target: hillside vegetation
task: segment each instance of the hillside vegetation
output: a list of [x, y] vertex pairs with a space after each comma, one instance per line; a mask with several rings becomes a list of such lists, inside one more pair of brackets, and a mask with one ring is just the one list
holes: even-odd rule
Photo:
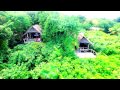
[[[0, 78], [3, 79], [119, 79], [120, 77], [120, 38], [120, 24], [119, 20], [97, 19], [88, 20], [88, 19], [83, 16], [68, 16], [62, 15], [56, 12], [49, 11], [29, 12], [14, 12], [10, 11], [8, 12], [2, 11], [4, 12], [0, 12]], [[84, 32], [86, 37], [91, 41], [93, 45], [91, 48], [93, 48], [97, 53], [97, 54], [96, 58], [80, 58], [76, 56], [75, 51], [75, 45], [78, 49], [78, 37], [79, 32]], [[25, 43], [27, 44], [22, 43], [22, 36], [29, 27], [34, 24], [38, 24], [42, 26], [42, 42], [37, 42]], [[89, 30], [90, 27], [98, 27], [102, 29], [100, 30]]]

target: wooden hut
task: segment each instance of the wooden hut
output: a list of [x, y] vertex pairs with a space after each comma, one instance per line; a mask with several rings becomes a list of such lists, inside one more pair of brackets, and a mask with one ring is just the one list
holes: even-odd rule
[[81, 58], [92, 58], [96, 57], [97, 54], [96, 53], [93, 49], [90, 48], [91, 44], [93, 47], [93, 44], [89, 41], [91, 40], [89, 40], [85, 37], [83, 33], [79, 33], [78, 38], [79, 44], [79, 48], [80, 49], [76, 50], [76, 55]]
[[80, 50], [84, 50], [82, 51], [87, 50], [91, 49], [90, 48], [90, 44], [91, 45], [93, 44], [89, 41], [91, 40], [89, 40], [85, 37], [83, 33], [79, 33], [78, 38], [79, 42], [79, 46]]
[[23, 39], [24, 43], [30, 42], [33, 41], [37, 42], [41, 42], [41, 30], [42, 30], [40, 26], [38, 25], [34, 25], [30, 27], [23, 35]]

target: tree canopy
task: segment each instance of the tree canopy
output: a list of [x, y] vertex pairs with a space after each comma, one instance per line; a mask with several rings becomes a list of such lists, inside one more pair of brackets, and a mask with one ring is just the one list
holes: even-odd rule
[[[61, 14], [55, 11], [25, 11], [27, 12], [21, 11], [1, 11], [0, 14], [0, 78], [3, 79], [104, 79], [102, 78], [114, 79], [119, 78], [120, 67], [120, 56], [119, 58], [120, 50], [120, 28], [119, 17], [117, 21], [101, 18], [89, 19], [83, 16], [69, 16]], [[92, 46], [89, 48], [95, 50], [97, 54], [95, 58], [81, 58], [77, 57], [76, 52], [80, 49], [79, 47], [78, 36], [80, 32], [84, 32], [85, 33], [85, 37], [89, 39], [92, 43]], [[33, 42], [23, 43], [23, 39], [22, 37], [24, 33], [28, 30], [28, 28], [35, 24], [39, 24], [42, 29], [42, 35], [41, 33], [42, 42]], [[102, 30], [90, 30], [91, 27], [95, 27], [102, 28]]]

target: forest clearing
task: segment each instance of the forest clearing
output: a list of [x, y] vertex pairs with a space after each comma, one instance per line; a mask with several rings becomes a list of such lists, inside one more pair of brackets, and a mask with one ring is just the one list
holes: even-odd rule
[[0, 79], [119, 79], [120, 77], [120, 17], [116, 17], [116, 19], [112, 20], [103, 18], [99, 18], [89, 19], [84, 16], [79, 15], [77, 16], [71, 15], [73, 16], [64, 15], [56, 11], [33, 11], [35, 12], [29, 11], [0, 11]]

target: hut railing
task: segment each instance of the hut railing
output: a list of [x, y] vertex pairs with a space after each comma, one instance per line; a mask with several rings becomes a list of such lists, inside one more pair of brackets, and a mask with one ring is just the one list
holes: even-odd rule
[[79, 48], [80, 52], [90, 52], [94, 54], [95, 56], [96, 54], [96, 52], [92, 49], [86, 48], [88, 49], [84, 48], [80, 48], [80, 50]]
[[38, 39], [34, 38], [26, 38], [22, 40], [24, 41], [24, 43], [36, 41], [34, 42], [41, 42], [41, 39], [39, 37]]
[[24, 43], [34, 41], [36, 40], [34, 39], [27, 38], [22, 40], [24, 40]]
[[92, 49], [90, 49], [93, 54], [96, 55], [96, 52]]

